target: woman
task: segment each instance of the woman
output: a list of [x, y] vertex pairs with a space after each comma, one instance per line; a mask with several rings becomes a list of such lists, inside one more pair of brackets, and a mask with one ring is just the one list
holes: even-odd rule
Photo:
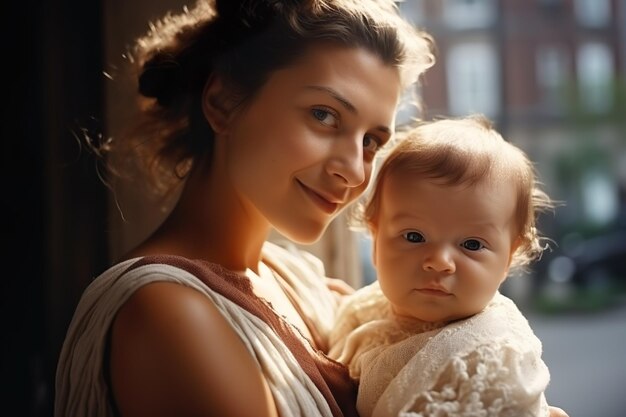
[[156, 190], [165, 193], [183, 187], [177, 203], [162, 225], [144, 242], [95, 280], [82, 296], [66, 338], [57, 369], [55, 416], [296, 416], [354, 416], [356, 390], [344, 367], [324, 356], [328, 333], [334, 318], [336, 300], [325, 285], [319, 262], [307, 254], [292, 252], [265, 242], [272, 227], [297, 242], [312, 242], [319, 238], [331, 220], [367, 187], [375, 152], [393, 136], [394, 114], [401, 95], [433, 61], [430, 40], [400, 18], [392, 0], [323, 0], [283, 1], [224, 0], [202, 2], [179, 16], [167, 16], [138, 42], [133, 58], [139, 69], [139, 93], [146, 98], [137, 127], [108, 151], [130, 150], [149, 175]]
[[138, 126], [119, 143], [113, 142], [109, 151], [133, 151], [157, 190], [166, 194], [182, 183], [181, 195], [167, 219], [149, 238], [93, 282], [82, 297], [67, 335], [57, 370], [56, 416], [160, 416], [213, 415], [228, 416], [355, 415], [355, 388], [344, 367], [326, 357], [327, 334], [333, 322], [336, 299], [325, 284], [319, 262], [307, 254], [293, 253], [265, 242], [272, 227], [297, 242], [312, 242], [319, 238], [331, 220], [367, 188], [375, 152], [393, 137], [395, 110], [402, 93], [433, 61], [429, 39], [400, 18], [392, 0], [356, 1], [202, 1], [181, 15], [166, 17], [139, 41], [133, 57], [139, 68], [139, 92], [146, 100]]

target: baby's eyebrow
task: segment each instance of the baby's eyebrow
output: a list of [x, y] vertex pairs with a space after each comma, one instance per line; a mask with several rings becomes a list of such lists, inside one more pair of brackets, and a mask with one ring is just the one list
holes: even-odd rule
[[419, 222], [423, 220], [411, 212], [407, 212], [403, 211], [404, 212], [399, 212], [394, 214], [388, 221], [391, 222], [403, 222], [401, 221]]

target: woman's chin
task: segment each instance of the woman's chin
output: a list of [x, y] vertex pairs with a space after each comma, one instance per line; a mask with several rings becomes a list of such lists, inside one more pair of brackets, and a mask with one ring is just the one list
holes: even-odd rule
[[281, 230], [277, 229], [280, 234], [297, 243], [306, 245], [313, 244], [319, 241], [328, 227], [328, 223], [322, 224], [314, 222], [308, 222], [308, 224], [302, 223], [296, 227]]

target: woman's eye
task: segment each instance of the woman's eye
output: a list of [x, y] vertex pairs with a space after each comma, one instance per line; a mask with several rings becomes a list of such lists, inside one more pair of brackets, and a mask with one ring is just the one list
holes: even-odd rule
[[366, 135], [363, 139], [363, 149], [366, 151], [371, 153], [375, 153], [379, 150], [380, 146], [380, 140], [374, 136], [370, 135]]
[[422, 234], [418, 232], [408, 232], [403, 234], [403, 236], [408, 242], [415, 243], [420, 243], [425, 241], [425, 240]]
[[475, 239], [468, 239], [462, 243], [462, 247], [465, 249], [472, 251], [476, 251], [480, 250], [484, 248], [484, 246], [479, 240]]
[[337, 121], [337, 117], [334, 113], [329, 110], [322, 108], [313, 108], [312, 113], [313, 117], [322, 123], [328, 126], [335, 127], [338, 125]]

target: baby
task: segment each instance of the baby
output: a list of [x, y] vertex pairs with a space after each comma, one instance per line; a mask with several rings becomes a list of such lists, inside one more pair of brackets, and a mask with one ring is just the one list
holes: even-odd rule
[[549, 416], [544, 392], [549, 381], [549, 372], [541, 357], [541, 343], [516, 305], [497, 290], [513, 267], [524, 266], [539, 256], [544, 248], [535, 226], [538, 213], [552, 207], [550, 198], [537, 187], [533, 165], [522, 151], [504, 140], [483, 116], [476, 115], [460, 119], [447, 119], [425, 123], [413, 129], [385, 158], [370, 197], [363, 208], [360, 218], [371, 234], [373, 242], [373, 259], [378, 281], [357, 291], [346, 299], [339, 311], [337, 323], [331, 337], [331, 356], [349, 366], [351, 376], [360, 381], [357, 406], [361, 417], [402, 416]]

